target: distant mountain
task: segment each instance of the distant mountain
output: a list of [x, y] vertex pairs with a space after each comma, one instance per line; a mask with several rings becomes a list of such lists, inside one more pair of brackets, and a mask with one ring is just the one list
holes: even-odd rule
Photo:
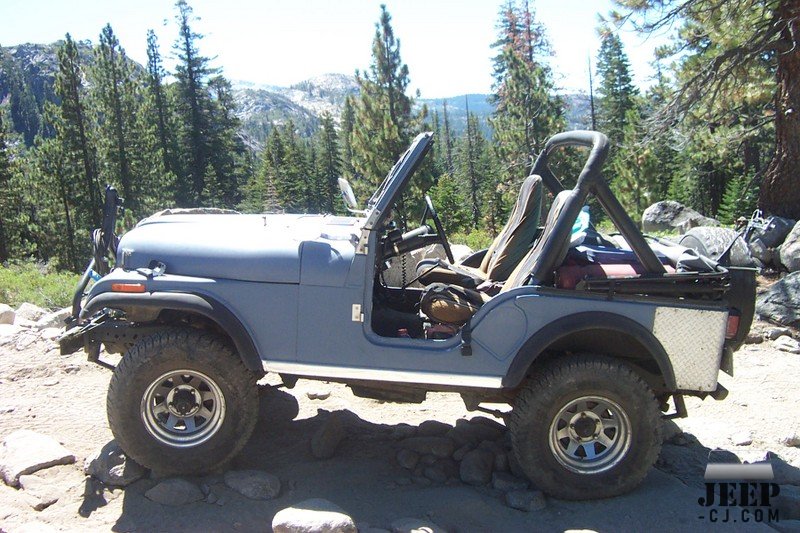
[[[243, 136], [254, 150], [259, 150], [273, 125], [281, 125], [291, 120], [301, 135], [311, 135], [319, 125], [321, 114], [329, 111], [338, 123], [346, 96], [358, 94], [358, 84], [353, 76], [341, 74], [324, 74], [287, 87], [260, 85], [244, 81], [232, 82]], [[54, 101], [53, 83], [57, 65], [57, 51], [61, 41], [50, 44], [24, 44], [2, 48], [0, 56], [0, 103], [6, 102], [13, 89], [18, 92], [20, 83], [30, 95], [29, 104], [35, 107], [40, 116], [46, 100]], [[427, 105], [430, 113], [437, 112], [441, 122], [443, 115], [443, 103], [447, 101], [448, 119], [455, 136], [466, 130], [467, 110], [479, 117], [485, 135], [492, 135], [488, 120], [494, 109], [488, 94], [467, 94], [452, 97], [433, 99], [417, 99], [416, 106]], [[566, 105], [566, 118], [569, 129], [588, 128], [590, 124], [589, 101], [587, 94], [562, 94]], [[33, 128], [30, 120], [23, 121], [13, 117], [15, 130], [23, 133], [28, 143], [38, 131], [26, 131]], [[93, 61], [90, 42], [79, 42], [79, 51], [86, 65]]]
[[282, 125], [291, 119], [301, 135], [311, 135], [319, 125], [319, 119], [324, 112], [330, 112], [338, 123], [344, 102], [347, 96], [358, 92], [358, 87], [354, 77], [341, 74], [324, 74], [288, 87], [261, 85], [239, 81], [233, 83], [235, 96], [238, 106], [238, 114], [245, 134], [258, 142], [263, 142], [273, 125]]
[[[485, 94], [470, 94], [440, 99], [420, 99], [418, 103], [427, 105], [430, 111], [437, 110], [441, 122], [444, 108], [443, 102], [447, 101], [448, 118], [452, 129], [457, 136], [466, 129], [467, 111], [474, 114], [479, 118], [484, 133], [491, 136], [491, 127], [488, 120], [494, 111], [494, 106], [491, 102], [491, 95]], [[581, 129], [587, 129], [591, 127], [590, 105], [588, 95], [581, 93], [569, 93], [561, 95], [565, 105], [565, 116], [568, 130]]]
[[567, 93], [562, 95], [565, 105], [565, 116], [568, 130], [583, 129], [591, 129], [591, 119], [590, 96], [584, 93]]
[[[14, 130], [22, 135], [28, 145], [32, 145], [35, 135], [44, 133], [42, 116], [46, 101], [59, 103], [53, 87], [58, 65], [57, 51], [65, 42], [60, 40], [49, 44], [35, 44], [29, 43], [0, 47], [0, 103], [8, 105]], [[76, 41], [79, 56], [83, 65], [91, 65], [94, 61], [91, 43], [87, 41]], [[144, 73], [144, 68], [134, 61], [129, 59], [136, 72]]]
[[421, 99], [417, 100], [418, 105], [426, 104], [430, 113], [437, 112], [441, 124], [444, 114], [444, 101], [447, 105], [448, 121], [453, 135], [458, 135], [466, 130], [467, 118], [467, 111], [474, 114], [479, 118], [484, 135], [491, 135], [491, 129], [487, 120], [494, 110], [494, 106], [490, 101], [490, 94], [466, 94], [458, 96], [436, 99]]

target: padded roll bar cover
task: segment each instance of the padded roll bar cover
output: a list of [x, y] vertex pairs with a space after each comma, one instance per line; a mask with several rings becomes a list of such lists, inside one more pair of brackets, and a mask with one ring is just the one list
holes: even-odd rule
[[607, 136], [600, 132], [583, 130], [575, 130], [554, 135], [547, 142], [543, 150], [538, 156], [535, 162], [531, 173], [541, 175], [544, 183], [554, 196], [565, 189], [563, 185], [552, 173], [547, 166], [548, 159], [551, 152], [557, 148], [569, 146], [582, 146], [592, 149], [579, 177], [576, 187], [583, 190], [597, 180], [603, 181], [600, 171], [608, 154], [609, 144]]
[[532, 272], [532, 277], [538, 281], [549, 277], [556, 264], [562, 244], [559, 239], [568, 237], [568, 232], [581, 207], [589, 193], [593, 193], [609, 216], [628, 241], [641, 264], [651, 273], [665, 273], [663, 266], [645, 241], [635, 224], [616, 198], [603, 178], [601, 172], [602, 166], [608, 154], [609, 144], [608, 138], [604, 134], [594, 131], [578, 130], [557, 134], [550, 138], [534, 164], [532, 172], [541, 175], [546, 186], [555, 195], [564, 190], [563, 186], [550, 170], [547, 164], [550, 153], [557, 148], [568, 146], [581, 146], [590, 148], [591, 152], [580, 174], [574, 190], [579, 192], [577, 202], [570, 201], [559, 217], [559, 223], [571, 217], [564, 225], [568, 224], [570, 228], [564, 228], [557, 225], [552, 238], [553, 244], [546, 243], [542, 250], [543, 258], [537, 262], [536, 272]]

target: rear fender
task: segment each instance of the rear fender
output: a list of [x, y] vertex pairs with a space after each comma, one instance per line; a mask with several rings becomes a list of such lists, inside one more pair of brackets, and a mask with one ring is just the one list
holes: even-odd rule
[[[632, 319], [612, 313], [598, 312], [592, 311], [565, 316], [543, 327], [529, 338], [518, 352], [503, 379], [503, 387], [512, 388], [519, 386], [525, 378], [531, 366], [545, 351], [554, 346], [568, 346], [570, 339], [581, 336], [611, 333], [621, 339], [624, 337], [637, 343], [645, 353], [636, 355], [650, 356], [657, 365], [664, 383], [669, 391], [675, 391], [677, 387], [674, 372], [669, 357], [661, 344], [652, 333], [643, 326]], [[578, 347], [585, 350], [592, 348]]]

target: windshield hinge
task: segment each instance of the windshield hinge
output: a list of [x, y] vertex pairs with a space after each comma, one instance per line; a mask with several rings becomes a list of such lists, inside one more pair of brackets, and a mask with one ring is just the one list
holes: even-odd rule
[[357, 322], [364, 322], [364, 316], [362, 312], [362, 304], [352, 304], [352, 321]]
[[368, 255], [368, 249], [369, 229], [362, 229], [360, 236], [357, 243], [355, 253], [361, 255]]

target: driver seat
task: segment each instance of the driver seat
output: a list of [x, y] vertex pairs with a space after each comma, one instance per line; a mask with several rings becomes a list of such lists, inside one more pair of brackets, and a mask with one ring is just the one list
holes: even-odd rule
[[427, 259], [419, 262], [416, 270], [419, 282], [426, 286], [435, 283], [441, 283], [466, 287], [474, 287], [487, 280], [505, 282], [528, 251], [537, 231], [541, 215], [542, 199], [542, 178], [537, 175], [530, 175], [523, 182], [516, 202], [506, 224], [489, 247], [479, 267], [472, 267], [461, 264], [453, 265], [438, 259]]
[[[543, 230], [535, 244], [520, 262], [502, 286], [500, 294], [527, 283], [531, 278], [536, 283], [549, 283], [553, 270], [563, 262], [569, 248], [569, 231], [571, 230], [572, 220], [567, 225], [567, 219], [574, 217], [586, 198], [574, 190], [565, 190], [556, 195], [553, 201]], [[484, 292], [458, 286], [454, 284], [435, 283], [425, 289], [420, 301], [420, 310], [433, 321], [462, 327], [481, 306], [490, 300], [492, 296]], [[542, 253], [546, 245], [552, 239], [555, 247], [548, 257]], [[561, 236], [557, 230], [558, 227], [567, 229]]]

